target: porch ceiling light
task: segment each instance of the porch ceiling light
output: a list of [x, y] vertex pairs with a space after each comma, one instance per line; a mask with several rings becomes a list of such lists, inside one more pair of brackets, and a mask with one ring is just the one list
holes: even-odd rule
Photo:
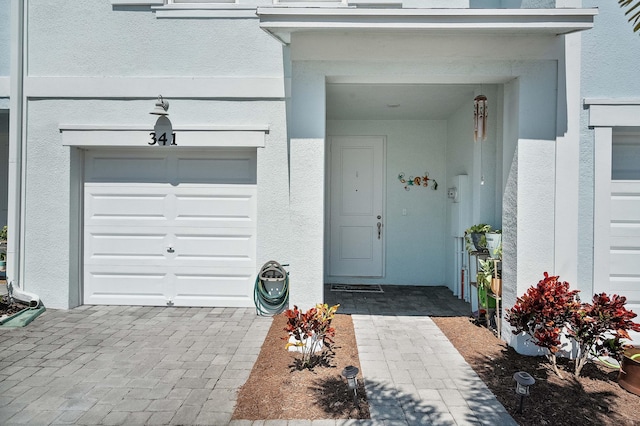
[[516, 393], [519, 397], [519, 404], [518, 413], [522, 413], [524, 397], [529, 396], [530, 392], [529, 389], [535, 382], [535, 380], [529, 373], [522, 371], [515, 373], [513, 377], [516, 382]]
[[486, 140], [487, 136], [487, 129], [486, 131], [487, 123], [487, 97], [483, 95], [479, 95], [474, 98], [474, 141], [482, 140], [481, 141]]
[[168, 115], [169, 102], [163, 99], [162, 95], [159, 95], [154, 108], [154, 109], [149, 113], [153, 115], [166, 116]]
[[342, 376], [346, 378], [348, 387], [351, 390], [353, 390], [353, 399], [356, 406], [358, 405], [357, 398], [357, 376], [359, 369], [354, 366], [350, 365], [346, 367], [342, 372]]

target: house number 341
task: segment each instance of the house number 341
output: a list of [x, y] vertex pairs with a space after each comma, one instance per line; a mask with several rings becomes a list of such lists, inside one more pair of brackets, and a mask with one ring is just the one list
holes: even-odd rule
[[170, 136], [170, 141], [166, 134], [168, 133], [163, 133], [159, 135], [155, 132], [150, 132], [151, 139], [148, 143], [148, 145], [164, 145], [162, 146], [171, 145], [177, 145], [176, 140], [176, 134], [174, 131]]

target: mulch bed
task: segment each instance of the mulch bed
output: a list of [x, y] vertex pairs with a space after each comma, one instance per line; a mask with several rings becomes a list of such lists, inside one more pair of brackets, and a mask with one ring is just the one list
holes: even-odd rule
[[9, 303], [6, 296], [0, 296], [0, 320], [1, 320], [7, 317], [15, 314], [29, 307], [29, 306], [23, 303], [18, 301], [14, 301], [13, 303]]
[[239, 392], [233, 419], [260, 420], [295, 419], [370, 419], [369, 410], [361, 379], [359, 374], [358, 409], [354, 406], [353, 397], [340, 373], [348, 365], [360, 366], [353, 324], [350, 315], [337, 314], [333, 320], [332, 325], [336, 330], [333, 352], [324, 358], [321, 363], [311, 370], [297, 370], [295, 366], [299, 355], [285, 350], [287, 333], [283, 330], [287, 320], [283, 314], [274, 317], [272, 324], [249, 378]]
[[[559, 359], [559, 365], [564, 378], [559, 378], [552, 370], [544, 357], [531, 357], [521, 355], [495, 336], [490, 330], [475, 324], [467, 317], [432, 317], [432, 319], [520, 425], [640, 425], [640, 397], [624, 390], [617, 383], [618, 371], [592, 363], [585, 365], [581, 377], [575, 377], [572, 372], [573, 363], [566, 359]], [[531, 388], [531, 394], [525, 401], [522, 415], [516, 412], [518, 407], [513, 376], [517, 371], [526, 371], [534, 377], [537, 382]]]
[[[572, 374], [572, 363], [564, 358], [558, 361], [565, 379], [557, 377], [543, 357], [521, 356], [486, 328], [477, 325], [468, 317], [431, 317], [447, 337], [519, 424], [524, 426], [543, 425], [640, 425], [640, 397], [624, 390], [617, 384], [617, 370], [589, 363], [584, 369], [581, 378]], [[287, 320], [282, 316], [276, 316], [249, 379], [240, 391], [233, 419], [255, 420], [370, 418], [363, 389], [359, 390], [360, 412], [353, 407], [352, 398], [340, 374], [343, 367], [350, 364], [360, 367], [351, 317], [337, 314], [333, 324], [337, 330], [335, 352], [325, 365], [318, 366], [312, 371], [295, 371], [295, 355], [284, 350], [286, 332], [282, 331]], [[529, 397], [525, 400], [523, 412], [519, 414], [513, 374], [519, 371], [529, 372], [536, 380]]]

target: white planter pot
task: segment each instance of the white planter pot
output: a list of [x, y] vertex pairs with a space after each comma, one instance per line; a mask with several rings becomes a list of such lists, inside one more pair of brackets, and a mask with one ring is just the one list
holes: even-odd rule
[[[303, 344], [305, 349], [313, 346], [313, 353], [318, 353], [322, 352], [323, 346], [323, 340], [317, 340], [314, 338], [308, 338], [303, 340]], [[297, 346], [300, 342], [296, 340], [292, 335], [289, 339], [290, 346], [288, 347], [288, 351], [293, 352], [303, 352], [303, 346]]]
[[492, 233], [486, 233], [485, 236], [487, 244], [487, 248], [489, 252], [490, 256], [494, 256], [497, 249], [500, 247], [502, 234]]

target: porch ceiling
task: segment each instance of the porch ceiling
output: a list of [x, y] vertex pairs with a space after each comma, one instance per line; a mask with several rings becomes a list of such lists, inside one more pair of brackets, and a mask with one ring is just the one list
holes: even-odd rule
[[566, 9], [562, 8], [546, 9], [407, 9], [323, 8], [300, 8], [260, 7], [257, 11], [263, 29], [285, 44], [290, 44], [293, 32], [361, 32], [366, 31], [389, 32], [453, 33], [458, 34], [498, 35], [512, 34], [551, 35], [559, 35], [592, 28], [597, 9]]
[[418, 84], [327, 84], [326, 92], [327, 100], [327, 118], [338, 120], [439, 120], [446, 119], [464, 103], [470, 103], [474, 96], [474, 89], [480, 87], [475, 85], [454, 85], [442, 84], [438, 85]]

